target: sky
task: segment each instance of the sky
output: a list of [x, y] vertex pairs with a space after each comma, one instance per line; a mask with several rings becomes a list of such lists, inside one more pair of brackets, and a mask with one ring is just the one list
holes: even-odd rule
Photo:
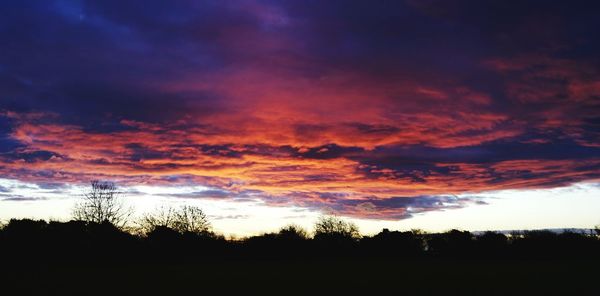
[[192, 204], [202, 206], [218, 231], [239, 236], [273, 230], [290, 222], [309, 227], [320, 214], [334, 214], [356, 222], [364, 232], [377, 232], [380, 228], [442, 230], [453, 228], [483, 230], [588, 227], [600, 224], [600, 38], [600, 4], [593, 1], [383, 1], [251, 1], [85, 1], [34, 0], [4, 2], [0, 11], [0, 220], [15, 217], [68, 219], [71, 207], [92, 180], [114, 181], [139, 214], [164, 204]]

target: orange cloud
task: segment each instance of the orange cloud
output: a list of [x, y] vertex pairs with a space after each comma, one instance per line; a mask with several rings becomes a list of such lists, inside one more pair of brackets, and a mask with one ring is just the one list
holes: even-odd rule
[[[108, 133], [86, 131], [79, 126], [44, 123], [33, 123], [23, 120], [14, 129], [11, 137], [24, 144], [11, 159], [5, 159], [2, 169], [4, 176], [35, 182], [45, 181], [81, 183], [93, 178], [117, 180], [123, 184], [177, 184], [190, 181], [225, 190], [231, 194], [258, 192], [268, 203], [322, 207], [336, 206], [341, 213], [362, 217], [403, 217], [407, 208], [384, 208], [370, 203], [401, 197], [408, 198], [519, 188], [539, 188], [565, 185], [579, 181], [597, 179], [600, 159], [594, 158], [578, 162], [569, 159], [555, 160], [510, 160], [484, 163], [472, 162], [453, 162], [451, 155], [442, 162], [428, 162], [415, 166], [410, 163], [425, 159], [405, 160], [396, 168], [386, 168], [386, 159], [370, 165], [363, 158], [378, 154], [372, 146], [382, 145], [381, 138], [364, 137], [365, 127], [332, 126], [324, 130], [310, 129], [317, 134], [312, 141], [302, 140], [288, 125], [272, 126], [271, 134], [259, 136], [250, 128], [227, 133], [227, 128], [213, 135], [207, 127], [180, 122], [168, 127], [143, 122], [123, 121], [125, 129]], [[470, 146], [494, 139], [513, 136], [519, 132], [497, 131], [492, 134], [466, 135], [462, 142], [460, 136], [450, 140], [448, 134], [457, 132], [452, 125], [452, 121], [446, 122], [422, 114], [417, 117], [445, 125], [450, 129], [437, 131], [438, 138], [382, 127], [371, 127], [374, 134], [383, 133], [394, 140], [388, 141], [400, 147], [418, 142], [425, 142], [442, 151], [461, 145]], [[481, 123], [503, 119], [492, 115], [463, 114], [462, 116], [483, 120], [473, 126], [481, 127]], [[336, 146], [323, 146], [327, 134]], [[290, 132], [289, 137], [276, 138], [275, 134]], [[342, 201], [363, 201], [340, 207]], [[352, 137], [360, 137], [361, 141], [352, 141]], [[47, 152], [41, 156], [32, 157], [41, 152]], [[487, 127], [492, 128], [494, 123], [487, 123]], [[534, 141], [531, 145], [542, 144]]]

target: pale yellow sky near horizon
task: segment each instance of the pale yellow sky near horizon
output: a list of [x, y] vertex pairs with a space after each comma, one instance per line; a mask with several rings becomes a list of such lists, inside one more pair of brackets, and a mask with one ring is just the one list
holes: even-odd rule
[[[460, 229], [472, 231], [495, 230], [522, 230], [556, 228], [592, 228], [600, 223], [600, 183], [580, 183], [566, 187], [550, 189], [522, 190], [509, 190], [459, 195], [459, 197], [469, 197], [476, 196], [486, 204], [471, 203], [462, 208], [437, 210], [415, 214], [409, 218], [395, 221], [360, 219], [343, 217], [358, 224], [362, 233], [367, 235], [374, 234], [385, 228], [392, 230], [402, 230], [419, 229], [432, 232]], [[268, 206], [259, 201], [240, 201], [205, 199], [190, 199], [167, 197], [166, 194], [200, 190], [203, 187], [162, 187], [139, 186], [131, 188], [135, 194], [126, 194], [125, 202], [134, 208], [134, 217], [154, 210], [161, 205], [170, 204], [193, 204], [201, 207], [208, 215], [215, 231], [230, 237], [241, 237], [275, 231], [288, 224], [296, 224], [311, 231], [313, 224], [322, 213], [310, 209], [294, 207], [278, 207]], [[24, 218], [69, 220], [71, 207], [84, 188], [76, 187], [58, 190], [41, 188], [34, 184], [29, 184], [14, 180], [0, 179], [0, 185], [5, 188], [10, 188], [11, 192], [0, 194], [0, 219], [5, 221], [11, 218]], [[10, 198], [11, 195], [27, 197], [28, 200]]]

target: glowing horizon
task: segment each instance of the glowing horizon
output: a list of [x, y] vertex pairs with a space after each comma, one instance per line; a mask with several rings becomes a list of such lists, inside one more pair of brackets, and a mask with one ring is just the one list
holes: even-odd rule
[[[452, 200], [446, 200], [445, 208], [412, 208], [410, 217], [400, 220], [385, 220], [345, 218], [357, 224], [362, 234], [371, 235], [380, 232], [383, 228], [405, 231], [416, 229], [432, 232], [441, 232], [453, 229], [473, 231], [497, 231], [551, 229], [592, 229], [600, 224], [600, 218], [596, 215], [600, 202], [596, 197], [600, 192], [600, 183], [582, 183], [566, 187], [552, 189], [522, 190], [507, 190], [455, 196]], [[240, 238], [265, 233], [278, 231], [281, 227], [291, 224], [301, 226], [309, 232], [313, 230], [314, 223], [320, 215], [335, 214], [335, 212], [312, 210], [306, 208], [290, 206], [268, 206], [258, 198], [232, 200], [211, 196], [211, 188], [194, 186], [186, 187], [134, 186], [122, 192], [125, 204], [135, 210], [129, 220], [129, 226], [136, 227], [136, 222], [142, 215], [155, 213], [161, 206], [174, 206], [184, 204], [199, 206], [208, 214], [213, 230], [228, 237]], [[7, 198], [8, 195], [0, 193], [4, 206], [0, 210], [0, 220], [5, 222], [12, 218], [23, 218], [67, 221], [71, 219], [71, 211], [74, 204], [86, 189], [86, 186], [75, 186], [59, 191], [13, 180], [0, 179], [0, 186], [7, 188], [19, 187], [28, 198], [22, 197]], [[544, 211], [539, 211], [542, 202]], [[508, 215], [510, 221], [505, 220]]]

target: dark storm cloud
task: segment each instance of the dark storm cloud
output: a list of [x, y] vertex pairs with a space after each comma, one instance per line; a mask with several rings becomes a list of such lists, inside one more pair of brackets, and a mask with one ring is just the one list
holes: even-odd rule
[[478, 197], [462, 197], [438, 195], [440, 196], [395, 197], [384, 199], [375, 198], [363, 200], [342, 200], [340, 203], [346, 211], [355, 212], [354, 215], [361, 216], [369, 216], [376, 217], [382, 213], [388, 212], [382, 216], [391, 219], [402, 219], [410, 217], [416, 214], [431, 211], [446, 209], [461, 208], [468, 205], [475, 204], [486, 204], [486, 201]]
[[12, 130], [11, 125], [11, 121], [7, 118], [0, 115], [0, 154], [9, 152], [22, 145], [10, 137], [10, 134]]
[[21, 151], [0, 154], [4, 160], [4, 161], [8, 161], [12, 162], [17, 161], [22, 161], [30, 163], [41, 162], [47, 161], [53, 158], [60, 158], [60, 155], [50, 151], [38, 150], [40, 151], [27, 151], [19, 152]]
[[181, 193], [157, 194], [161, 196], [177, 198], [193, 199], [197, 199], [230, 200], [240, 202], [256, 202], [258, 198], [256, 196], [261, 194], [261, 192], [249, 190], [241, 192], [233, 192], [225, 190], [219, 189], [206, 189], [208, 190], [196, 191]]
[[598, 3], [587, 1], [545, 1], [541, 0], [519, 1], [504, 1], [496, 0], [483, 2], [470, 0], [462, 1], [435, 1], [408, 1], [415, 7], [425, 14], [467, 27], [474, 28], [485, 38], [492, 42], [488, 48], [499, 54], [517, 54], [531, 50], [551, 50], [571, 44], [579, 46], [584, 42], [594, 46], [600, 45], [597, 41], [587, 38], [600, 24], [599, 20], [594, 16], [600, 7]]
[[[561, 55], [572, 55], [584, 49], [587, 56], [600, 47], [600, 43], [587, 36], [600, 25], [589, 2], [576, 1], [567, 3], [539, 1], [375, 1], [256, 1], [257, 5], [269, 6], [275, 12], [263, 12], [249, 4], [254, 2], [227, 3], [216, 1], [180, 1], [176, 3], [149, 1], [30, 1], [9, 3], [3, 10], [0, 22], [0, 36], [4, 44], [0, 61], [0, 80], [5, 90], [0, 107], [15, 110], [50, 110], [68, 115], [69, 120], [78, 119], [86, 125], [87, 116], [113, 116], [153, 121], [181, 116], [192, 107], [195, 111], [214, 112], [223, 98], [219, 94], [203, 92], [180, 92], [161, 89], [160, 85], [191, 73], [212, 73], [233, 63], [247, 65], [266, 58], [263, 51], [255, 46], [240, 48], [235, 41], [258, 34], [267, 34], [279, 30], [302, 42], [275, 55], [297, 57], [309, 65], [296, 70], [321, 72], [333, 68], [345, 68], [385, 79], [402, 79], [406, 75], [443, 87], [450, 74], [456, 80], [467, 82], [477, 89], [491, 91], [498, 100], [493, 103], [503, 105], [498, 76], [481, 68], [481, 60], [524, 53], [553, 53], [562, 48]], [[278, 21], [293, 23], [291, 27], [277, 26]]]
[[281, 196], [263, 196], [263, 199], [270, 205], [293, 205], [320, 211], [340, 213], [346, 215], [360, 218], [396, 220], [409, 218], [416, 214], [432, 211], [447, 209], [454, 209], [476, 204], [483, 205], [487, 204], [485, 198], [474, 196], [468, 196], [460, 197], [452, 195], [420, 196], [396, 196], [384, 199], [375, 196], [371, 197], [365, 197], [357, 199], [342, 193], [319, 193], [315, 194], [311, 193], [296, 192], [291, 195], [295, 198], [288, 198]]
[[[6, 86], [8, 91], [4, 92], [0, 101], [0, 108], [20, 111], [37, 110], [52, 111], [68, 115], [70, 120], [86, 123], [85, 120], [110, 115], [132, 119], [158, 120], [171, 117], [162, 111], [168, 102], [170, 111], [181, 115], [186, 108], [201, 106], [207, 109], [215, 108], [217, 103], [203, 104], [203, 98], [208, 99], [209, 95], [204, 93], [177, 93], [160, 91], [152, 86], [167, 77], [174, 77], [187, 69], [198, 67], [207, 68], [209, 62], [216, 61], [213, 57], [206, 59], [207, 63], [190, 60], [194, 57], [199, 60], [204, 54], [180, 48], [180, 53], [168, 51], [174, 45], [141, 38], [143, 32], [110, 19], [110, 15], [98, 14], [89, 1], [33, 1], [12, 3], [1, 10], [0, 37], [5, 45], [0, 49], [2, 56], [0, 63], [2, 67], [0, 83]], [[122, 10], [121, 5], [113, 2], [113, 10]], [[193, 102], [188, 101], [190, 96], [194, 98]], [[144, 2], [144, 7], [152, 6]]]
[[[470, 179], [481, 172], [474, 172], [461, 168], [464, 164], [478, 166], [484, 170], [489, 178], [486, 182], [491, 184], [517, 180], [533, 180], [543, 187], [563, 186], [567, 184], [588, 179], [599, 178], [598, 165], [594, 160], [600, 155], [600, 148], [596, 147], [582, 146], [571, 140], [557, 139], [542, 143], [528, 142], [524, 140], [513, 139], [509, 141], [502, 140], [484, 143], [476, 146], [441, 148], [418, 146], [383, 147], [357, 155], [348, 156], [368, 166], [362, 166], [361, 171], [370, 177], [377, 178], [385, 175], [400, 179], [406, 178], [416, 182], [426, 182], [428, 176], [434, 175], [443, 176], [460, 175], [466, 179]], [[515, 164], [511, 170], [494, 169], [494, 164], [508, 161], [554, 161], [555, 163], [546, 167], [554, 170], [539, 170], [538, 166], [533, 164], [529, 167]], [[572, 169], [580, 174], [564, 176], [559, 161], [574, 161]]]
[[330, 159], [342, 157], [351, 155], [358, 152], [364, 151], [364, 149], [357, 147], [342, 147], [335, 144], [322, 145], [324, 146], [313, 147], [302, 152], [298, 152], [297, 155], [304, 158], [321, 159]]
[[530, 134], [522, 139], [501, 140], [483, 143], [475, 146], [464, 146], [445, 148], [423, 146], [419, 145], [411, 146], [393, 146], [379, 147], [373, 151], [365, 152], [361, 154], [349, 154], [348, 157], [355, 157], [363, 163], [372, 165], [382, 164], [384, 168], [398, 168], [406, 165], [423, 163], [436, 164], [467, 163], [479, 164], [500, 162], [510, 160], [554, 160], [577, 159], [587, 159], [597, 157], [600, 153], [600, 148], [580, 145], [570, 139], [555, 139], [545, 138], [546, 141], [541, 143], [529, 142]]

